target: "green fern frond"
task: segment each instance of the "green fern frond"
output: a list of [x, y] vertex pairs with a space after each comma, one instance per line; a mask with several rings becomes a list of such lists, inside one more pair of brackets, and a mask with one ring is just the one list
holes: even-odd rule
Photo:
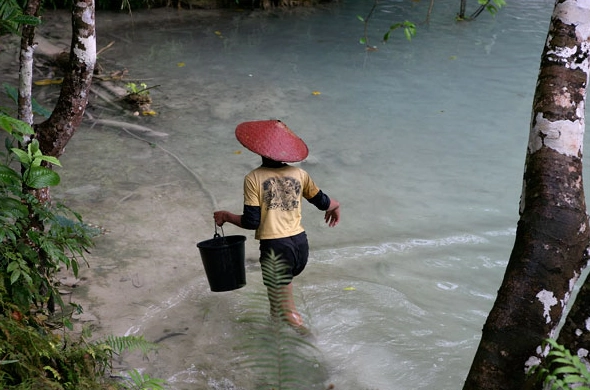
[[266, 284], [270, 287], [277, 288], [281, 286], [289, 283], [290, 279], [289, 275], [285, 275], [285, 270], [289, 267], [280, 259], [280, 255], [276, 255], [272, 250], [267, 256], [261, 263], [261, 268], [264, 280]]
[[[265, 283], [267, 287], [267, 293], [253, 293], [248, 303], [246, 314], [241, 318], [241, 322], [249, 327], [246, 332], [246, 339], [240, 347], [247, 355], [243, 362], [243, 367], [253, 370], [261, 382], [256, 388], [261, 389], [287, 390], [292, 389], [312, 388], [318, 382], [317, 378], [309, 373], [318, 370], [319, 364], [316, 357], [317, 349], [311, 342], [299, 335], [284, 322], [287, 313], [283, 312], [281, 303], [284, 299], [282, 289], [289, 281], [289, 276], [284, 277], [286, 265], [274, 253], [270, 253], [261, 263]], [[269, 313], [269, 301], [271, 307], [275, 310], [273, 317]]]
[[119, 354], [124, 351], [130, 351], [140, 350], [143, 354], [147, 354], [153, 350], [157, 349], [157, 345], [146, 340], [145, 340], [143, 336], [117, 336], [109, 335], [106, 339], [97, 343], [97, 344], [101, 344], [106, 345], [112, 349], [114, 353]]
[[133, 390], [163, 390], [166, 382], [162, 379], [156, 378], [151, 378], [149, 375], [140, 373], [138, 370], [134, 369], [128, 373], [129, 377], [127, 383], [122, 383], [121, 385], [124, 389]]
[[43, 367], [45, 370], [50, 372], [52, 376], [56, 379], [61, 380], [62, 378], [60, 374], [57, 370], [50, 366], [47, 365]]
[[584, 390], [590, 390], [590, 373], [585, 365], [578, 356], [572, 355], [570, 351], [563, 346], [552, 339], [547, 339], [543, 344], [543, 348], [550, 346], [551, 349], [547, 355], [545, 363], [534, 368], [530, 374], [537, 374], [537, 379], [545, 385], [545, 387], [554, 390], [565, 390], [569, 389]]

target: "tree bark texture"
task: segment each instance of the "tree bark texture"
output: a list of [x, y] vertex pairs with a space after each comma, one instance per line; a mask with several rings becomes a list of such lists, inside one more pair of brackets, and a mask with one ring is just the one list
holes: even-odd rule
[[70, 69], [66, 72], [58, 101], [50, 117], [35, 128], [41, 151], [46, 155], [60, 157], [63, 153], [66, 145], [83, 119], [83, 115], [87, 104], [96, 58], [95, 11], [94, 0], [76, 0], [72, 7], [72, 24], [73, 32], [70, 53]]
[[498, 296], [484, 326], [480, 343], [464, 386], [464, 390], [507, 389], [522, 389], [525, 382], [527, 369], [542, 359], [541, 343], [545, 339], [554, 335], [574, 286], [587, 262], [586, 250], [590, 239], [590, 229], [587, 216], [582, 177], [582, 153], [586, 89], [588, 78], [588, 62], [590, 22], [590, 1], [557, 0], [542, 57], [532, 111], [532, 116], [521, 198], [520, 219], [518, 223], [515, 242]]
[[[33, 61], [34, 48], [35, 26], [29, 25], [24, 25], [22, 29], [21, 44], [19, 58], [19, 75], [18, 118], [32, 126], [33, 122], [32, 97]], [[30, 0], [24, 12], [26, 15], [37, 16], [41, 5], [41, 0]]]

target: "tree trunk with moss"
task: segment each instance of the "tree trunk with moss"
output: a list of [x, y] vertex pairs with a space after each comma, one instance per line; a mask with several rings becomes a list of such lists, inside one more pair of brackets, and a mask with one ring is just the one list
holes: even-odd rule
[[584, 128], [584, 115], [588, 70], [590, 14], [586, 1], [557, 0], [543, 54], [534, 98], [519, 217], [515, 242], [498, 296], [485, 324], [478, 349], [464, 386], [464, 390], [505, 389], [523, 389], [527, 368], [541, 360], [541, 345], [544, 339], [553, 337], [575, 284], [587, 262], [586, 252], [590, 236], [582, 179], [582, 151]]

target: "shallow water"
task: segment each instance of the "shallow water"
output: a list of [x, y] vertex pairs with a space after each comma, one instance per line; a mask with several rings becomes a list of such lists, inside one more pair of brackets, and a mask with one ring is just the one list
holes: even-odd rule
[[[94, 222], [104, 225], [113, 232], [100, 240], [92, 256], [99, 286], [89, 287], [90, 308], [113, 304], [112, 315], [101, 318], [104, 332], [143, 334], [164, 346], [149, 362], [129, 356], [130, 363], [169, 381], [174, 389], [252, 389], [252, 375], [238, 367], [243, 355], [238, 346], [250, 293], [261, 291], [260, 272], [256, 259], [257, 246], [252, 233], [226, 226], [225, 233], [247, 235], [247, 287], [229, 293], [210, 293], [194, 244], [213, 235], [212, 210], [219, 208], [241, 211], [242, 177], [260, 161], [237, 142], [232, 131], [241, 120], [281, 118], [310, 145], [310, 158], [302, 163], [322, 189], [342, 203], [342, 223], [335, 229], [324, 227], [322, 213], [307, 207], [304, 218], [312, 250], [308, 268], [296, 281], [297, 299], [313, 330], [318, 351], [317, 389], [332, 383], [336, 389], [460, 389], [475, 353], [482, 327], [499, 285], [513, 244], [532, 101], [541, 52], [553, 4], [549, 1], [510, 2], [495, 18], [483, 13], [474, 23], [455, 23], [456, 1], [437, 2], [429, 25], [418, 24], [418, 33], [410, 43], [398, 31], [386, 45], [378, 41], [391, 22], [425, 19], [427, 5], [417, 1], [411, 8], [399, 1], [381, 2], [369, 29], [371, 43], [379, 49], [368, 53], [358, 42], [364, 30], [356, 15], [367, 15], [371, 2], [342, 2], [323, 9], [273, 13], [225, 11], [208, 13], [134, 12], [134, 24], [121, 27], [122, 15], [98, 14], [99, 47], [115, 39], [116, 45], [101, 58], [106, 69], [128, 68], [130, 77], [159, 87], [150, 91], [158, 116], [140, 119], [142, 123], [170, 135], [155, 148], [120, 131], [85, 125], [72, 141], [64, 158], [64, 186], [57, 193]], [[98, 117], [118, 118], [98, 101], [90, 110]], [[116, 303], [97, 300], [96, 295], [116, 293], [122, 291]], [[155, 268], [157, 277], [142, 276]]]

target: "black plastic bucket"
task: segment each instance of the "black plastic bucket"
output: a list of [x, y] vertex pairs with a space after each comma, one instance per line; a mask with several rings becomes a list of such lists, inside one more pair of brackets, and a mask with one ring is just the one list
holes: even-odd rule
[[208, 240], [197, 243], [210, 287], [211, 291], [216, 292], [221, 292], [235, 290], [240, 288], [246, 285], [245, 266], [245, 245], [246, 237], [238, 235], [226, 236], [220, 236], [216, 233], [213, 239]]

